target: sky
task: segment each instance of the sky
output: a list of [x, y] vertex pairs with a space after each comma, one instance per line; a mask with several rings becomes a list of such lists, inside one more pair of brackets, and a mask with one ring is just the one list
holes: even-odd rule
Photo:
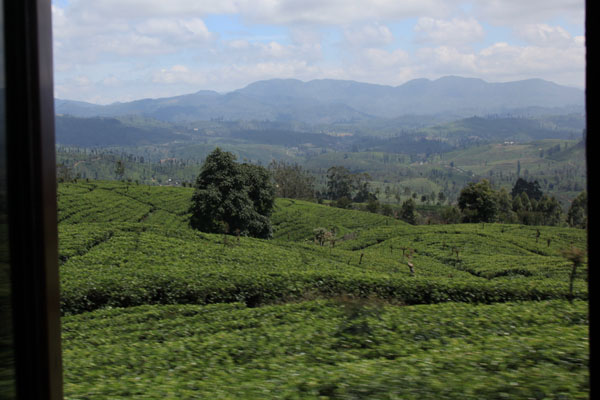
[[417, 78], [435, 79], [449, 75], [480, 78], [491, 83], [536, 78], [583, 89], [585, 85], [585, 0], [207, 0], [52, 0], [55, 97], [102, 104], [193, 93], [203, 89], [224, 93], [241, 88], [255, 81], [276, 78], [292, 78], [308, 81], [314, 79], [341, 79], [396, 86]]

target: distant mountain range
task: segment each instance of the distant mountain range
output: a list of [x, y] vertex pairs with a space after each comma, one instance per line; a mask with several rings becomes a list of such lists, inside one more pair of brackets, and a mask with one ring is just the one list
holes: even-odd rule
[[436, 80], [416, 79], [396, 87], [341, 80], [322, 79], [305, 82], [293, 79], [276, 79], [255, 82], [242, 89], [223, 94], [212, 91], [201, 91], [191, 94], [165, 98], [136, 100], [131, 102], [103, 105], [60, 99], [55, 100], [55, 113], [80, 117], [114, 117], [128, 115], [136, 115], [168, 122], [184, 122], [220, 119], [226, 120], [295, 121], [313, 124], [348, 124], [384, 118], [389, 119], [412, 115], [432, 115], [447, 114], [458, 118], [476, 115], [503, 114], [533, 110], [554, 109], [553, 113], [584, 112], [584, 91], [539, 79], [532, 79], [502, 83], [490, 83], [479, 79], [448, 76]]

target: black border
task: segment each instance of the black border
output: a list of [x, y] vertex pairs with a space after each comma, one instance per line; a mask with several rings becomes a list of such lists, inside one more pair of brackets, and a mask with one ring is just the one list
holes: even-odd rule
[[595, 114], [593, 108], [593, 95], [595, 87], [594, 84], [598, 82], [593, 69], [598, 65], [592, 57], [595, 42], [594, 39], [595, 28], [594, 23], [594, 9], [592, 0], [585, 0], [585, 26], [586, 60], [586, 75], [585, 79], [586, 85], [585, 91], [586, 109], [586, 135], [585, 139], [586, 151], [586, 172], [587, 176], [588, 216], [587, 230], [588, 258], [588, 291], [589, 301], [588, 305], [589, 335], [589, 353], [590, 377], [589, 381], [590, 397], [592, 399], [598, 385], [593, 378], [595, 369], [599, 369], [597, 364], [594, 370], [594, 363], [597, 357], [593, 354], [596, 347], [594, 343], [594, 332], [592, 321], [592, 311], [596, 302], [595, 297], [595, 292], [593, 287], [594, 277], [599, 274], [594, 270], [595, 259], [595, 255], [593, 251], [593, 237], [596, 211], [594, 208], [592, 184], [593, 148], [595, 131], [598, 118]]
[[62, 399], [62, 375], [57, 235], [54, 117], [51, 0], [4, 0], [4, 9], [7, 133], [7, 173], [10, 253], [17, 399]]

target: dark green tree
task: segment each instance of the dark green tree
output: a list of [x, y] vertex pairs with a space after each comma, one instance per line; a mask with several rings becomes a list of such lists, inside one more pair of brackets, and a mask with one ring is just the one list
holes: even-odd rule
[[386, 197], [386, 199], [390, 199], [388, 198], [391, 197], [392, 193], [392, 191], [389, 185], [386, 185], [384, 190], [384, 194]]
[[401, 200], [401, 195], [399, 189], [398, 191], [394, 193], [394, 198], [396, 199], [396, 203], [399, 204]]
[[344, 196], [330, 203], [330, 205], [336, 207], [344, 209], [351, 209], [352, 207], [352, 200], [347, 197]]
[[411, 197], [403, 202], [401, 208], [399, 218], [413, 225], [415, 225], [417, 222], [418, 215], [416, 211], [416, 204], [415, 202]]
[[573, 200], [569, 208], [567, 216], [567, 220], [570, 226], [574, 227], [583, 228], [587, 228], [588, 212], [588, 203], [587, 194], [584, 190]]
[[272, 236], [272, 229], [269, 218], [274, 205], [275, 190], [267, 170], [260, 166], [236, 163], [234, 155], [217, 148], [207, 157], [195, 184], [195, 192], [192, 198], [190, 225], [194, 228], [205, 232], [216, 233], [237, 233], [241, 235], [263, 238], [268, 238]]
[[555, 226], [561, 224], [562, 214], [562, 208], [559, 202], [555, 197], [544, 194], [540, 200], [537, 204], [536, 208], [536, 212], [540, 213], [541, 224]]
[[458, 206], [463, 213], [463, 218], [464, 222], [469, 222], [473, 223], [480, 222], [495, 222], [497, 218], [499, 209], [498, 205], [497, 194], [492, 188], [488, 180], [483, 179], [478, 183], [471, 182], [461, 190], [458, 201]]
[[443, 204], [446, 200], [446, 196], [444, 192], [443, 191], [439, 191], [438, 196], [437, 194], [438, 202], [439, 204]]
[[573, 299], [573, 285], [577, 270], [577, 268], [585, 262], [585, 252], [578, 248], [571, 245], [571, 247], [566, 249], [562, 249], [562, 255], [567, 259], [573, 263], [571, 272], [569, 276], [569, 294], [568, 299], [571, 303]]
[[374, 199], [370, 198], [372, 199], [369, 199], [367, 204], [365, 207], [366, 211], [373, 213], [377, 213], [380, 209], [381, 206], [379, 202], [376, 198]]
[[513, 208], [515, 208], [515, 203], [516, 201], [516, 207], [518, 210], [516, 211], [517, 217], [519, 222], [526, 225], [540, 225], [539, 217], [536, 213], [532, 203], [526, 191], [521, 193], [515, 197], [515, 201], [513, 201]]
[[521, 202], [523, 210], [526, 211], [532, 211], [533, 209], [531, 201], [529, 195], [525, 192], [523, 192], [518, 195], [518, 196]]
[[115, 164], [115, 174], [119, 179], [119, 180], [123, 179], [123, 178], [125, 171], [125, 163], [121, 160], [117, 160]]
[[[252, 219], [250, 226], [255, 226], [255, 229], [250, 229], [250, 232], [260, 232], [268, 226], [269, 233], [266, 236], [262, 234], [251, 234], [252, 236], [263, 237], [271, 236], [272, 232], [270, 225], [269, 218], [272, 212], [275, 202], [275, 188], [271, 181], [271, 174], [263, 167], [258, 165], [248, 164], [241, 164], [240, 167], [244, 176], [244, 180], [247, 190], [248, 195], [253, 204], [254, 211], [259, 215], [253, 220]], [[264, 222], [256, 223], [264, 219]]]
[[361, 203], [366, 202], [377, 201], [377, 197], [370, 192], [370, 182], [371, 178], [369, 174], [365, 173], [360, 174], [356, 174], [352, 175], [353, 181], [352, 186], [357, 192], [353, 199], [354, 202]]
[[514, 198], [525, 192], [530, 199], [534, 199], [538, 201], [542, 198], [543, 193], [537, 180], [530, 182], [522, 178], [518, 178], [513, 187], [511, 193], [512, 197]]
[[315, 198], [315, 191], [314, 182], [315, 178], [297, 164], [288, 164], [282, 161], [277, 161], [273, 160], [269, 166], [269, 169], [272, 174], [275, 184], [278, 197], [301, 199], [305, 199], [309, 200]]
[[[499, 192], [498, 190], [497, 196], [499, 212], [499, 218], [501, 222], [508, 223], [517, 223], [518, 219], [517, 215], [515, 211], [513, 211], [513, 201], [509, 193], [505, 188], [501, 188]], [[522, 204], [518, 198], [517, 208], [520, 203], [522, 209]]]
[[354, 177], [349, 170], [342, 166], [333, 166], [327, 170], [327, 187], [328, 191], [327, 193], [330, 200], [337, 200], [343, 197], [350, 199], [352, 198], [352, 193], [354, 186]]
[[63, 163], [59, 163], [58, 165], [57, 163], [57, 182], [69, 182], [73, 180], [73, 172], [72, 168], [67, 165]]
[[449, 206], [445, 206], [440, 213], [440, 217], [443, 223], [450, 224], [456, 224], [460, 223], [462, 216], [460, 210], [454, 204]]
[[390, 217], [394, 215], [394, 210], [391, 205], [387, 204], [384, 204], [380, 206], [380, 212], [381, 214], [386, 216], [390, 216]]

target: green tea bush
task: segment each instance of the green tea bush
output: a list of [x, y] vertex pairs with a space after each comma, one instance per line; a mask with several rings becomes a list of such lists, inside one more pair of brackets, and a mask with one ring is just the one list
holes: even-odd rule
[[587, 302], [550, 301], [477, 305], [458, 303], [400, 307], [346, 299], [341, 301], [315, 301], [248, 309], [242, 304], [144, 306], [123, 309], [115, 308], [63, 318], [63, 350], [65, 399], [162, 398], [261, 399], [265, 398], [418, 399], [534, 398], [539, 399], [589, 399], [589, 359]]
[[[489, 224], [484, 230], [478, 225], [411, 226], [379, 215], [334, 208], [296, 200], [278, 200], [277, 226], [289, 228], [290, 241], [285, 232], [278, 232], [278, 239], [270, 241], [246, 238], [231, 238], [225, 246], [222, 236], [198, 233], [188, 228], [185, 221], [185, 199], [192, 195], [188, 188], [147, 187], [114, 182], [79, 183], [59, 186], [59, 206], [65, 216], [59, 226], [61, 269], [61, 306], [64, 314], [78, 313], [105, 307], [121, 307], [148, 304], [204, 304], [241, 301], [253, 306], [315, 296], [327, 297], [345, 294], [367, 297], [373, 295], [407, 304], [422, 304], [453, 301], [490, 303], [500, 301], [564, 298], [568, 295], [569, 264], [559, 253], [569, 242], [585, 247], [585, 235], [579, 229], [541, 227], [541, 237], [553, 237], [550, 246], [537, 240], [535, 227]], [[313, 245], [314, 228], [312, 220], [331, 225], [336, 233], [336, 247]], [[584, 265], [574, 283], [575, 298], [587, 299]], [[409, 248], [412, 253], [410, 260], [416, 272], [411, 276], [403, 251]], [[125, 208], [129, 214], [116, 210], [122, 202], [132, 203]], [[174, 202], [169, 204], [165, 193], [173, 194]], [[74, 200], [83, 195], [88, 197], [81, 204]], [[452, 252], [453, 248], [461, 248], [458, 259]]]

